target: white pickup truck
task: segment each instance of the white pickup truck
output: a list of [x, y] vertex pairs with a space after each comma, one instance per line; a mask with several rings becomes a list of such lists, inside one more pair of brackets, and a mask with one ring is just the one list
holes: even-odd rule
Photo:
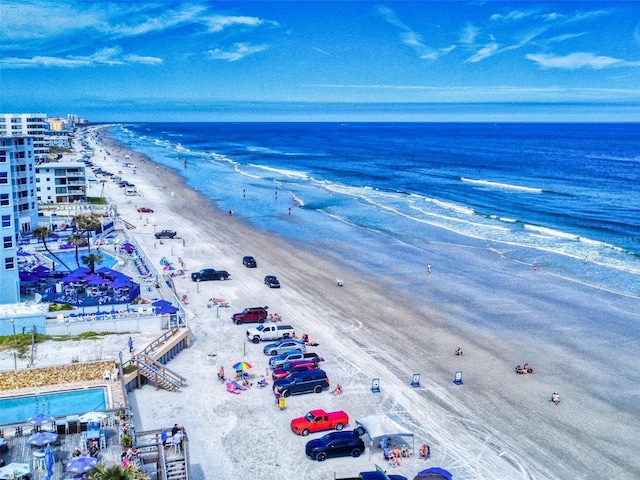
[[289, 338], [292, 338], [295, 333], [294, 328], [290, 325], [265, 324], [261, 324], [256, 327], [248, 329], [246, 332], [247, 339], [256, 344], [262, 341], [270, 341]]

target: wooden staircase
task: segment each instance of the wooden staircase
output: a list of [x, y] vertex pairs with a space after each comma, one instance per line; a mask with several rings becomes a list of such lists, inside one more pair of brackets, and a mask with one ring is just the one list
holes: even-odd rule
[[163, 480], [187, 480], [188, 478], [186, 463], [184, 456], [181, 457], [173, 456], [165, 459], [165, 463], [166, 475]]
[[189, 480], [188, 467], [188, 437], [184, 435], [183, 445], [181, 449], [177, 451], [170, 447], [164, 449], [161, 443], [160, 436], [160, 430], [152, 430], [154, 431], [136, 432], [136, 448], [139, 450], [138, 457], [141, 463], [141, 470], [153, 480]]
[[158, 388], [162, 388], [171, 391], [177, 391], [186, 384], [186, 378], [171, 370], [159, 363], [149, 356], [145, 354], [139, 354], [132, 360], [138, 366], [138, 374], [144, 377]]

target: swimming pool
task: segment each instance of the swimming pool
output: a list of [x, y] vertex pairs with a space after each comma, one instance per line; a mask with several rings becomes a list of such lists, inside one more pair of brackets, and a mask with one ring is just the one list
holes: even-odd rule
[[29, 417], [39, 413], [43, 413], [53, 416], [62, 416], [109, 409], [107, 388], [102, 387], [42, 393], [4, 398], [0, 398], [0, 424], [7, 424], [25, 422]]
[[[69, 267], [71, 271], [75, 270], [78, 266], [75, 255], [75, 249], [69, 249], [71, 250], [56, 252], [56, 256]], [[117, 263], [117, 259], [103, 251], [92, 250], [91, 253], [98, 254], [103, 258], [103, 262], [99, 264], [96, 264], [96, 268], [106, 267], [113, 268]], [[82, 261], [82, 257], [88, 255], [88, 250], [86, 249], [79, 249], [78, 254], [78, 259], [79, 257], [81, 267], [87, 267], [88, 265]], [[57, 263], [60, 262], [47, 253], [46, 257], [52, 261]]]

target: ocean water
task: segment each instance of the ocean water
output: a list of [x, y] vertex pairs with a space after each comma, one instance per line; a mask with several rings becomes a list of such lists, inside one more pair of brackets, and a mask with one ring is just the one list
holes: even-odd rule
[[399, 273], [427, 258], [434, 225], [441, 228], [446, 241], [466, 243], [500, 252], [505, 257], [581, 283], [640, 298], [640, 125], [628, 124], [295, 123], [139, 123], [114, 126], [111, 133], [130, 148], [144, 153], [158, 163], [175, 169], [223, 211], [231, 210], [258, 228], [276, 233], [369, 274], [392, 267]]

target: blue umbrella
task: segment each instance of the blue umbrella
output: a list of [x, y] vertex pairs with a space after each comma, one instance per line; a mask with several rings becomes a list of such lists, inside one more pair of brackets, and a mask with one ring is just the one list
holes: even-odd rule
[[52, 423], [56, 420], [55, 419], [54, 417], [46, 414], [41, 413], [30, 417], [27, 420], [27, 422], [37, 426], [40, 426], [47, 423]]
[[38, 446], [42, 446], [46, 444], [55, 442], [58, 437], [58, 433], [48, 432], [38, 432], [28, 437], [27, 441], [28, 444]]
[[89, 456], [79, 456], [71, 459], [67, 464], [65, 470], [68, 472], [72, 472], [82, 474], [89, 472], [97, 463], [97, 458]]
[[53, 449], [49, 443], [45, 450], [45, 465], [47, 472], [46, 480], [51, 480], [54, 474], [53, 470], [53, 466], [55, 462]]

